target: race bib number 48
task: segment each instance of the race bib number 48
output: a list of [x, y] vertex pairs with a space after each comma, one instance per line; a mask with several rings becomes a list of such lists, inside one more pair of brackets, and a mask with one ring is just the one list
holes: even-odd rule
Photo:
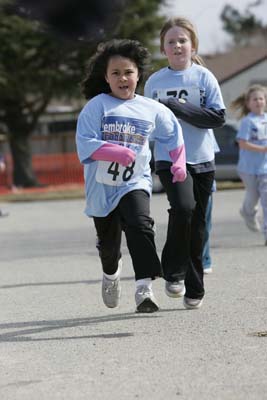
[[133, 183], [137, 182], [143, 175], [144, 167], [142, 164], [142, 156], [137, 156], [135, 161], [129, 165], [130, 166], [125, 167], [116, 162], [98, 161], [98, 165], [96, 173], [96, 182], [104, 184], [114, 186], [121, 186], [126, 184], [130, 182]]

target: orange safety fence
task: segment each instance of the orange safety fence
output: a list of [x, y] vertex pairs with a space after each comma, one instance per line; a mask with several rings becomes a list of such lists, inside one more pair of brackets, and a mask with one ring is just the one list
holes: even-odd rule
[[[34, 172], [37, 179], [40, 184], [51, 185], [60, 185], [70, 183], [83, 183], [83, 167], [79, 161], [76, 153], [59, 153], [55, 154], [36, 154], [32, 156], [32, 163]], [[0, 187], [12, 187], [12, 177], [13, 167], [12, 160], [10, 155], [6, 155], [5, 159], [7, 167], [5, 172], [0, 174]]]

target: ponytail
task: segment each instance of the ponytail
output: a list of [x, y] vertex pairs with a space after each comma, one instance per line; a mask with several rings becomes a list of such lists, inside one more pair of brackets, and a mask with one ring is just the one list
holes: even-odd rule
[[198, 55], [192, 55], [192, 58], [191, 58], [194, 63], [199, 65], [206, 66], [204, 60]]
[[250, 97], [253, 92], [258, 91], [263, 92], [267, 103], [267, 94], [266, 87], [263, 86], [258, 84], [253, 84], [255, 85], [250, 86], [247, 90], [236, 98], [236, 99], [231, 102], [230, 107], [232, 110], [237, 112], [237, 116], [239, 119], [243, 117], [248, 114], [250, 110], [247, 105], [248, 102]]

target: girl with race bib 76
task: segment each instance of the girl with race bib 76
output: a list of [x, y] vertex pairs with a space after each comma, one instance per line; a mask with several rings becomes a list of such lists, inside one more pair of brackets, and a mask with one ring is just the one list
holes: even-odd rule
[[165, 282], [165, 293], [171, 297], [184, 297], [184, 306], [188, 309], [195, 309], [201, 307], [204, 291], [202, 256], [204, 240], [206, 211], [213, 184], [215, 167], [214, 156], [214, 136], [212, 128], [223, 126], [225, 117], [225, 108], [218, 83], [214, 75], [202, 65], [202, 59], [197, 55], [198, 47], [198, 38], [193, 24], [185, 18], [178, 17], [166, 21], [161, 30], [160, 37], [160, 50], [167, 58], [168, 66], [159, 70], [150, 76], [145, 85], [145, 96], [152, 98], [168, 106], [178, 118], [182, 128], [186, 151], [187, 179], [183, 182], [177, 182], [173, 185], [170, 167], [170, 157], [159, 141], [155, 146], [156, 171], [166, 191], [170, 205], [167, 237], [162, 254], [162, 265]]

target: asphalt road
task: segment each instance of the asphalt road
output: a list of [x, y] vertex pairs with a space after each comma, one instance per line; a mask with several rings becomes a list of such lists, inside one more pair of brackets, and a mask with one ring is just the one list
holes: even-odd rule
[[[0, 219], [0, 269], [1, 273], [0, 292], [0, 398], [4, 400], [137, 400], [245, 400], [263, 400], [267, 398], [267, 253], [262, 234], [249, 232], [238, 214], [243, 194], [242, 190], [215, 192], [212, 239], [213, 274], [205, 277], [206, 294], [202, 309], [196, 310], [184, 310], [181, 299], [172, 299], [165, 296], [163, 281], [158, 279], [153, 286], [161, 307], [160, 312], [150, 315], [135, 314], [133, 272], [124, 241], [122, 250], [124, 262], [122, 277], [123, 291], [120, 308], [113, 310], [107, 309], [101, 302], [101, 270], [95, 246], [95, 235], [92, 222], [83, 215], [84, 200], [21, 202], [0, 205], [11, 212], [9, 217]], [[162, 194], [153, 196], [152, 212], [157, 224], [157, 246], [160, 253], [166, 232], [166, 197]]]

